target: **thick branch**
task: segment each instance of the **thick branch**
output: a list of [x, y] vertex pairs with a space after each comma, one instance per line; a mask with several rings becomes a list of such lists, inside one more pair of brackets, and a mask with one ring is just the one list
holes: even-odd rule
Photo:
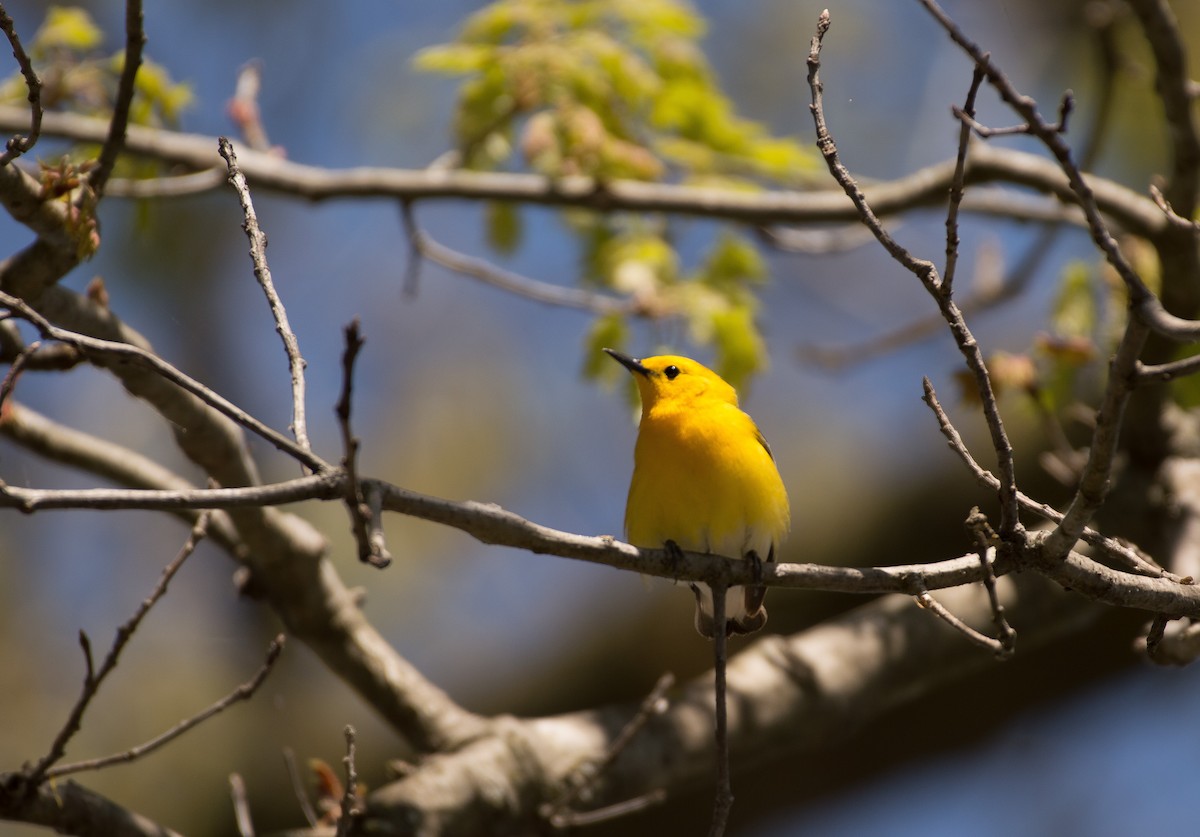
[[[962, 635], [920, 610], [907, 597], [886, 597], [800, 634], [763, 638], [728, 662], [729, 732], [735, 772], [748, 764], [800, 758], [846, 743], [863, 724], [943, 683], [993, 664], [992, 658], [962, 639]], [[436, 833], [448, 837], [485, 832], [538, 832], [539, 804], [554, 797], [579, 764], [601, 760], [639, 706], [630, 704], [527, 720], [497, 720], [494, 732], [460, 752], [425, 760], [410, 776], [373, 792], [367, 799], [364, 828], [403, 824], [408, 833]], [[672, 794], [710, 784], [715, 755], [713, 681], [707, 673], [685, 685], [664, 713], [650, 719], [621, 757], [599, 776], [593, 804], [599, 807], [661, 791]], [[1011, 619], [1023, 625], [1022, 638], [1031, 646], [1086, 623], [1097, 611], [1031, 573], [1000, 581], [1000, 595]], [[992, 610], [981, 588], [948, 591], [941, 599], [977, 631], [991, 626]]]
[[15, 783], [20, 784], [20, 774], [0, 774], [0, 819], [43, 826], [81, 837], [181, 837], [176, 832], [117, 804], [113, 801], [70, 780], [61, 783], [43, 784], [31, 795], [15, 795], [11, 792]]

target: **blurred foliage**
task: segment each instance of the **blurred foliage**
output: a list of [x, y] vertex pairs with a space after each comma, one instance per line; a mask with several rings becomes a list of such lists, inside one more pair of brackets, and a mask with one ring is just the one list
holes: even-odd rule
[[[111, 55], [100, 52], [105, 36], [83, 8], [52, 6], [26, 49], [42, 83], [41, 102], [44, 109], [69, 111], [107, 119], [113, 109], [124, 61], [124, 48]], [[130, 111], [130, 124], [158, 127], [177, 127], [181, 115], [192, 103], [192, 92], [189, 84], [173, 81], [164, 67], [143, 56], [135, 83], [134, 97]], [[27, 102], [28, 90], [23, 76], [18, 70], [0, 82], [0, 102], [17, 104]], [[158, 163], [121, 159], [116, 173], [126, 176], [152, 176], [161, 172]], [[97, 156], [98, 148], [90, 145], [71, 152], [77, 157], [90, 158]]]
[[[992, 384], [998, 397], [1010, 392], [1023, 392], [1043, 415], [1059, 420], [1080, 404], [1092, 400], [1103, 380], [1102, 361], [1112, 355], [1125, 327], [1128, 294], [1123, 282], [1106, 262], [1076, 260], [1064, 266], [1049, 312], [1047, 329], [1036, 334], [1027, 352], [992, 352], [986, 360]], [[1157, 292], [1161, 283], [1156, 252], [1147, 242], [1128, 236], [1121, 246], [1147, 285]], [[1200, 403], [1200, 384], [1190, 383], [1191, 378], [1176, 382], [1176, 396], [1183, 404]], [[979, 397], [974, 378], [968, 370], [956, 373], [963, 400], [977, 405]]]
[[[526, 167], [550, 177], [587, 176], [601, 182], [617, 178], [749, 189], [770, 185], [803, 186], [815, 172], [815, 155], [793, 140], [772, 137], [763, 125], [741, 117], [720, 88], [698, 42], [707, 29], [704, 20], [681, 0], [498, 0], [468, 18], [454, 43], [428, 47], [414, 58], [418, 69], [467, 77], [459, 91], [454, 132], [463, 166], [485, 170], [514, 165], [516, 151]], [[635, 300], [638, 314], [651, 320], [681, 320], [691, 341], [714, 349], [717, 370], [738, 387], [766, 365], [766, 348], [755, 321], [756, 298], [751, 288], [767, 276], [764, 261], [748, 238], [728, 227], [698, 267], [684, 273], [672, 239], [672, 221], [577, 212], [563, 214], [583, 248], [582, 281], [602, 290], [615, 291]], [[590, 376], [617, 376], [616, 366], [593, 362], [603, 344], [623, 348], [630, 330], [609, 314], [594, 322], [586, 341], [585, 373]], [[502, 253], [519, 245], [520, 224], [512, 207], [491, 212], [488, 241]]]

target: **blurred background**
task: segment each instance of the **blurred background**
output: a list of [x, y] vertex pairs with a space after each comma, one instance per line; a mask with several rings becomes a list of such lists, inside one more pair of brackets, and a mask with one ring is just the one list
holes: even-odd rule
[[[586, 314], [522, 300], [426, 264], [414, 298], [401, 293], [408, 249], [395, 204], [385, 201], [308, 203], [255, 193], [275, 281], [308, 364], [310, 433], [325, 457], [341, 455], [334, 415], [343, 325], [358, 316], [367, 341], [358, 369], [355, 412], [365, 471], [430, 495], [495, 502], [539, 523], [579, 533], [620, 535], [636, 425], [624, 391], [584, 379]], [[843, 752], [816, 763], [783, 763], [735, 773], [734, 834], [1107, 835], [1185, 833], [1194, 818], [1193, 788], [1200, 771], [1200, 672], [1144, 666], [1131, 651], [1139, 616], [1113, 613], [1088, 635], [1033, 649], [864, 729]], [[956, 352], [945, 333], [833, 373], [800, 360], [799, 348], [855, 345], [933, 312], [919, 284], [872, 244], [824, 257], [767, 253], [771, 279], [761, 293], [761, 321], [772, 363], [742, 397], [771, 442], [793, 500], [794, 531], [781, 560], [842, 564], [902, 563], [950, 558], [971, 548], [961, 523], [972, 503], [987, 501], [945, 445], [921, 397], [921, 375], [929, 375], [970, 441], [985, 442], [981, 421], [955, 397]], [[343, 507], [313, 504], [291, 508], [322, 529], [346, 581], [366, 588], [366, 614], [409, 660], [470, 710], [545, 714], [644, 696], [664, 669], [686, 678], [709, 668], [710, 648], [694, 634], [687, 589], [584, 563], [483, 546], [456, 531], [392, 515], [386, 525], [395, 564], [383, 573], [357, 564]], [[194, 89], [183, 130], [214, 136], [234, 131], [224, 109], [244, 62], [263, 61], [262, 113], [271, 139], [293, 160], [323, 166], [424, 167], [449, 147], [456, 80], [415, 72], [410, 59], [422, 47], [448, 41], [478, 2], [215, 2], [147, 4], [148, 55]], [[811, 144], [804, 57], [821, 8], [834, 16], [823, 57], [827, 115], [845, 164], [861, 179], [890, 179], [953, 156], [957, 133], [948, 108], [965, 96], [971, 68], [916, 3], [705, 0], [694, 5], [710, 23], [704, 47], [740, 113]], [[101, 252], [65, 280], [76, 290], [103, 276], [115, 311], [172, 362], [280, 430], [291, 420], [286, 360], [250, 266], [236, 197], [226, 191], [150, 204], [105, 200]], [[187, 537], [177, 520], [142, 512], [6, 514], [0, 515], [0, 770], [43, 754], [75, 698], [84, 671], [76, 635], [86, 630], [99, 655]], [[373, 787], [404, 744], [296, 642], [259, 694], [146, 760], [81, 778], [134, 809], [192, 835], [232, 833], [227, 774], [244, 775], [258, 831], [301, 825], [280, 751], [339, 763], [345, 723], [359, 728], [359, 774]], [[129, 647], [70, 748], [71, 760], [125, 750], [193, 713], [251, 676], [278, 626], [266, 607], [236, 597], [230, 559], [206, 544], [185, 567]], [[1096, 52], [1082, 2], [946, 2], [946, 10], [1050, 113], [1066, 88], [1075, 90], [1080, 127], [1095, 110]], [[65, 375], [25, 375], [16, 393], [22, 403], [148, 454], [192, 477], [161, 421], [105, 375], [81, 367]], [[447, 201], [418, 204], [418, 220], [440, 241], [551, 283], [576, 284], [580, 248], [553, 211], [525, 208], [523, 245], [507, 256], [489, 254], [480, 204]], [[1151, 67], [1130, 20], [1121, 43], [1129, 63], [1098, 170], [1140, 191], [1164, 162]], [[1066, 264], [1093, 256], [1085, 234], [1064, 231], [1020, 300], [970, 321], [986, 350], [1023, 351], [1044, 325]], [[1013, 264], [1038, 230], [969, 216], [962, 227], [964, 281], [987, 259]], [[1025, 492], [1054, 503], [1066, 494], [1038, 469], [1039, 420], [1016, 398], [1004, 402]], [[790, 633], [862, 602], [852, 597], [774, 591], [769, 631]], [[95, 486], [94, 478], [51, 466], [0, 440], [0, 478], [41, 488]], [[708, 791], [602, 833], [696, 833], [708, 819]], [[945, 217], [932, 210], [893, 222], [901, 240], [918, 254], [941, 260]], [[122, 42], [122, 3], [84, 3], [116, 51]], [[684, 223], [678, 244], [685, 263], [706, 249], [716, 227], [698, 219]], [[5, 4], [27, 38], [46, 12], [40, 1]], [[265, 477], [294, 476], [294, 463], [255, 443]], [[1200, 46], [1200, 6], [1175, 4], [1193, 51]], [[6, 219], [0, 226], [0, 253], [23, 247], [30, 233]], [[980, 121], [1007, 125], [1013, 119], [983, 94]], [[662, 333], [634, 331], [634, 353], [657, 349]], [[681, 333], [674, 348], [710, 360]], [[0, 834], [35, 832], [3, 823]]]

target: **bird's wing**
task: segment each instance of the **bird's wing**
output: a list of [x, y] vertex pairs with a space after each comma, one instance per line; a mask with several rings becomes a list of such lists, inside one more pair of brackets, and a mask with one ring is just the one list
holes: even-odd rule
[[755, 425], [755, 430], [756, 438], [759, 443], [765, 449], [772, 461], [774, 461], [773, 453], [767, 441], [761, 431]]

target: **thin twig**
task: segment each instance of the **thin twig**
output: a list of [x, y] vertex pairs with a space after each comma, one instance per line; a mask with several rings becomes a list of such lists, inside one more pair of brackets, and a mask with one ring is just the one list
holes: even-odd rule
[[1003, 539], [1014, 537], [1020, 530], [1019, 510], [1013, 452], [1002, 421], [987, 367], [978, 344], [968, 328], [960, 310], [943, 284], [933, 263], [927, 260], [916, 258], [887, 232], [850, 173], [840, 161], [837, 149], [827, 125], [823, 108], [823, 85], [819, 78], [821, 45], [832, 21], [826, 9], [819, 17], [816, 33], [811, 40], [808, 58], [808, 81], [812, 96], [811, 110], [817, 134], [817, 143], [831, 174], [855, 205], [862, 220], [893, 259], [916, 276], [936, 302], [977, 385], [999, 470], [1000, 530]]
[[[1147, 577], [1166, 578], [1181, 584], [1190, 584], [1185, 579], [1149, 562], [1135, 550], [1087, 526], [1083, 531], [1082, 540], [1102, 554], [1120, 563], [1129, 569]], [[924, 393], [923, 399], [933, 412], [949, 447], [958, 455], [980, 484], [994, 490], [998, 488], [999, 482], [995, 475], [983, 468], [973, 457], [939, 401], [930, 381], [926, 376], [923, 380]], [[1049, 505], [1034, 500], [1023, 493], [1018, 491], [1018, 501], [1023, 508], [1050, 522], [1061, 523], [1064, 515]]]
[[235, 703], [250, 699], [265, 680], [274, 666], [284, 646], [285, 638], [281, 633], [273, 639], [268, 648], [265, 661], [253, 677], [199, 713], [181, 721], [155, 738], [122, 752], [103, 757], [63, 765], [46, 770], [46, 779], [54, 779], [70, 774], [105, 768], [114, 764], [131, 762], [169, 743], [203, 722], [227, 709]]
[[1127, 260], [1105, 222], [1098, 205], [1095, 192], [1074, 161], [1070, 148], [1057, 130], [1038, 113], [1036, 101], [1020, 93], [986, 53], [966, 36], [934, 0], [919, 0], [955, 42], [965, 51], [984, 72], [989, 82], [1007, 104], [1029, 124], [1031, 134], [1039, 139], [1055, 158], [1085, 216], [1093, 240], [1122, 280], [1129, 292], [1130, 304], [1136, 315], [1157, 333], [1174, 340], [1193, 340], [1200, 336], [1200, 322], [1186, 320], [1168, 313]]
[[283, 756], [291, 785], [301, 811], [310, 827], [317, 827], [319, 820], [314, 810], [302, 777], [297, 765], [294, 751], [289, 747], [284, 747]]
[[44, 338], [63, 342], [87, 354], [124, 361], [132, 361], [149, 367], [155, 372], [203, 401], [235, 422], [265, 439], [281, 451], [293, 457], [315, 472], [327, 471], [331, 466], [322, 459], [256, 419], [220, 395], [191, 378], [158, 356], [137, 346], [126, 343], [101, 339], [57, 327], [20, 299], [0, 291], [0, 306], [6, 307], [15, 315], [35, 326]]
[[645, 313], [636, 301], [618, 298], [581, 289], [561, 286], [539, 281], [504, 269], [483, 260], [466, 255], [438, 242], [416, 224], [410, 202], [402, 202], [402, 217], [411, 247], [409, 267], [405, 281], [405, 290], [410, 294], [415, 286], [415, 268], [421, 257], [452, 271], [533, 301], [555, 306], [585, 310], [598, 314], [624, 313], [629, 314]]
[[301, 355], [297, 338], [290, 325], [284, 305], [275, 288], [266, 257], [267, 237], [259, 225], [246, 179], [238, 167], [236, 154], [229, 140], [221, 136], [219, 140], [219, 152], [227, 164], [229, 182], [237, 193], [244, 215], [244, 229], [249, 240], [254, 274], [266, 297], [287, 356], [291, 380], [293, 415], [292, 429], [300, 448], [311, 451], [306, 422], [305, 399], [306, 386], [304, 372], [306, 363]]
[[[1043, 210], [1038, 214], [1028, 200], [1007, 190], [984, 187], [964, 196], [963, 207], [975, 213], [988, 213], [1014, 220], [1038, 221], [1046, 224], [999, 284], [975, 289], [968, 296], [958, 295], [958, 305], [964, 315], [973, 315], [990, 310], [1022, 294], [1068, 224], [1085, 225], [1083, 214], [1077, 207], [1065, 205], [1059, 201], [1038, 204]], [[843, 347], [803, 346], [799, 349], [801, 359], [836, 371], [894, 351], [941, 332], [945, 322], [940, 313], [934, 313], [858, 344]], [[1093, 23], [1098, 36], [1100, 80], [1092, 117], [1080, 155], [1080, 167], [1086, 171], [1095, 162], [1111, 127], [1119, 65], [1117, 46], [1111, 16]], [[1192, 222], [1173, 214], [1161, 199], [1161, 193], [1151, 186], [1151, 196], [1174, 225], [1192, 226]], [[974, 150], [975, 155], [993, 152], [985, 146]], [[965, 160], [967, 173], [972, 170], [973, 160]], [[854, 225], [865, 234], [871, 234], [860, 225]]]
[[9, 369], [0, 385], [0, 414], [2, 414], [6, 403], [14, 391], [18, 378], [33, 354], [41, 345], [40, 341], [36, 341], [20, 352], [11, 364]]
[[732, 790], [727, 715], [726, 674], [727, 653], [726, 600], [728, 586], [723, 580], [711, 585], [713, 605], [714, 700], [715, 704], [715, 748], [717, 777], [713, 808], [708, 837], [723, 837], [734, 800]]
[[[617, 735], [601, 759], [581, 765], [564, 782], [564, 790], [556, 800], [543, 806], [540, 814], [557, 830], [599, 821], [595, 818], [597, 811], [578, 812], [571, 810], [578, 801], [585, 799], [596, 782], [628, 747], [650, 720], [664, 712], [667, 707], [665, 694], [675, 683], [674, 674], [667, 672], [661, 676], [641, 704], [638, 710]], [[600, 809], [605, 820], [630, 812], [628, 806], [636, 801], [630, 800]], [[637, 811], [653, 803], [646, 797], [653, 796], [657, 802], [665, 798], [665, 792], [658, 790], [636, 799]]]
[[1159, 647], [1164, 636], [1165, 630], [1170, 618], [1164, 614], [1157, 614], [1152, 620], [1144, 640], [1144, 647], [1148, 657], [1154, 661], [1159, 655]]
[[1111, 477], [1125, 408], [1133, 390], [1138, 357], [1149, 334], [1149, 328], [1139, 316], [1130, 316], [1110, 367], [1109, 379], [1099, 408], [1088, 454], [1076, 491], [1061, 521], [1042, 544], [1049, 557], [1061, 557], [1070, 552], [1088, 524], [1105, 501], [1111, 486]]
[[36, 787], [46, 778], [56, 775], [51, 769], [64, 755], [68, 743], [79, 730], [83, 716], [105, 679], [115, 667], [124, 648], [154, 604], [166, 593], [169, 583], [206, 534], [207, 518], [205, 514], [197, 522], [179, 553], [166, 567], [152, 592], [140, 605], [131, 618], [119, 627], [109, 651], [99, 670], [94, 670], [89, 642], [85, 633], [80, 632], [80, 641], [84, 651], [87, 669], [81, 692], [66, 721], [53, 741], [49, 750], [40, 760], [24, 773], [29, 787]]
[[15, 24], [2, 5], [0, 5], [0, 27], [9, 41], [13, 55], [25, 80], [30, 106], [30, 127], [28, 135], [15, 134], [8, 140], [4, 153], [0, 155], [0, 166], [6, 165], [19, 156], [31, 150], [39, 139], [43, 115], [41, 100], [42, 84], [15, 30]]
[[234, 811], [236, 823], [240, 837], [255, 837], [255, 831], [247, 797], [246, 785], [241, 775], [235, 772], [229, 775], [230, 793]]
[[659, 788], [639, 796], [600, 808], [581, 812], [568, 811], [556, 814], [552, 821], [554, 827], [562, 829], [572, 829], [596, 824], [624, 817], [663, 803], [667, 797], [666, 790]]
[[1153, 384], [1166, 383], [1176, 379], [1194, 374], [1200, 370], [1200, 354], [1159, 364], [1144, 364], [1139, 361], [1135, 366], [1135, 372], [1130, 384], [1137, 387]]
[[1200, 658], [1200, 622], [1193, 619], [1183, 619], [1173, 620], [1165, 614], [1159, 614], [1152, 622], [1146, 637], [1134, 645], [1140, 646], [1150, 660], [1159, 665], [1187, 666]]
[[356, 768], [356, 731], [352, 725], [347, 725], [344, 729], [344, 735], [346, 743], [346, 754], [343, 758], [346, 775], [346, 780], [336, 832], [337, 837], [344, 837], [349, 834], [354, 822], [360, 815], [358, 795], [358, 776]]
[[359, 323], [356, 317], [344, 330], [345, 346], [342, 357], [342, 387], [335, 409], [342, 435], [344, 453], [342, 463], [346, 478], [344, 501], [351, 518], [352, 529], [358, 548], [359, 560], [381, 569], [389, 565], [392, 560], [384, 542], [381, 518], [382, 496], [377, 487], [372, 486], [369, 492], [365, 491], [358, 474], [357, 464], [359, 441], [353, 434], [351, 420], [354, 366], [364, 343], [359, 331]]
[[1155, 63], [1154, 89], [1161, 104], [1167, 127], [1166, 138], [1170, 144], [1171, 172], [1167, 191], [1172, 203], [1180, 207], [1183, 215], [1190, 217], [1196, 208], [1197, 194], [1197, 174], [1200, 170], [1200, 138], [1195, 119], [1194, 100], [1190, 90], [1193, 84], [1190, 77], [1189, 44], [1174, 12], [1167, 0], [1131, 0], [1128, 5], [1139, 19]]
[[[191, 490], [196, 487], [188, 480], [148, 457], [127, 447], [59, 423], [21, 404], [13, 402], [0, 420], [0, 434], [26, 449], [52, 461], [85, 471], [127, 488], [159, 490]], [[228, 515], [223, 512], [210, 514], [208, 536], [238, 561], [244, 563], [247, 557], [245, 544]], [[192, 525], [200, 515], [196, 509], [176, 509], [175, 514]]]
[[1008, 659], [1014, 652], [1017, 635], [1005, 616], [1005, 609], [999, 598], [991, 557], [995, 554], [997, 539], [989, 524], [986, 517], [977, 507], [973, 507], [966, 521], [967, 528], [973, 535], [976, 541], [979, 559], [983, 572], [983, 583], [988, 596], [997, 633], [998, 649], [996, 653], [999, 659]]
[[29, 489], [0, 482], [0, 508], [15, 508], [26, 513], [55, 509], [140, 509], [155, 510], [248, 508], [277, 505], [315, 499], [332, 500], [345, 482], [338, 471], [334, 470], [275, 483], [234, 488], [186, 489]]
[[915, 598], [917, 604], [942, 620], [951, 627], [962, 634], [974, 644], [991, 651], [998, 657], [1004, 656], [1006, 652], [1001, 642], [976, 630], [961, 620], [925, 591], [918, 594]]
[[140, 200], [155, 200], [193, 196], [211, 191], [227, 181], [227, 173], [223, 167], [215, 167], [185, 174], [144, 178], [112, 178], [108, 181], [106, 192], [107, 196]]
[[[949, 204], [946, 217], [946, 260], [943, 271], [943, 289], [946, 294], [950, 294], [955, 277], [959, 254], [958, 215], [964, 192], [965, 171], [970, 137], [970, 129], [964, 124], [960, 129], [959, 140], [954, 173], [949, 194]], [[975, 111], [975, 100], [983, 78], [982, 72], [976, 67], [971, 84], [962, 109], [955, 108], [955, 112], [973, 118]]]
[[126, 0], [125, 28], [126, 38], [122, 69], [118, 84], [107, 135], [101, 148], [95, 168], [89, 173], [88, 184], [93, 195], [97, 198], [101, 197], [124, 144], [129, 120], [132, 101], [136, 90], [136, 76], [142, 62], [142, 52], [146, 42], [143, 24], [143, 13], [141, 0]]

